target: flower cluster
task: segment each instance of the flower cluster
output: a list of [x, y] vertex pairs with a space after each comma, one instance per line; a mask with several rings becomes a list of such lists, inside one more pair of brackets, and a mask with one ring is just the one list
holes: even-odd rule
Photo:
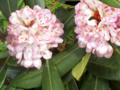
[[86, 48], [86, 52], [95, 54], [99, 57], [103, 57], [110, 58], [112, 56], [113, 50], [113, 49], [109, 42], [113, 43], [119, 46], [120, 46], [120, 9], [111, 7], [104, 4], [98, 0], [81, 0], [81, 2], [76, 5], [75, 8], [75, 14], [76, 12], [75, 19], [76, 27], [75, 31], [77, 35], [78, 43], [81, 48]]
[[58, 44], [63, 42], [63, 40], [61, 37], [63, 34], [64, 33], [63, 28], [64, 27], [62, 23], [57, 19], [55, 15], [50, 12], [50, 10], [46, 9], [44, 9], [36, 5], [33, 9], [27, 6], [22, 9], [12, 13], [9, 19], [8, 34], [7, 38], [8, 48], [11, 55], [16, 57], [18, 60], [17, 62], [23, 66], [27, 68], [31, 67], [35, 67], [39, 69], [40, 68], [42, 63], [41, 60], [43, 59], [47, 60], [51, 58], [52, 57], [52, 53], [50, 50], [51, 48], [55, 48], [58, 47]]

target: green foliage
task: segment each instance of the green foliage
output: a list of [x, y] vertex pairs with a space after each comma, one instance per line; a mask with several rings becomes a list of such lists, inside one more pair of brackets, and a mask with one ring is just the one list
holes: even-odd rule
[[91, 55], [90, 54], [86, 54], [82, 59], [82, 61], [75, 66], [72, 71], [72, 74], [75, 79], [78, 80], [81, 78], [84, 72], [89, 60]]
[[55, 64], [53, 64], [48, 61], [47, 61], [45, 66], [44, 69], [43, 73], [42, 77], [43, 75], [42, 82], [42, 90], [65, 90], [64, 86], [61, 79], [60, 80], [60, 76], [58, 72], [57, 71], [56, 67], [53, 65]]
[[4, 66], [2, 66], [0, 70], [0, 87], [1, 89], [3, 85], [7, 74], [7, 68]]
[[92, 60], [89, 68], [90, 72], [97, 76], [105, 79], [114, 80], [120, 80], [120, 55], [118, 54], [114, 54], [112, 58], [108, 59], [102, 58], [95, 58]]
[[110, 89], [109, 86], [108, 82], [106, 80], [98, 78], [90, 74], [89, 73], [86, 77], [86, 79], [82, 84], [80, 90], [109, 90]]
[[0, 59], [7, 57], [8, 55], [7, 47], [5, 42], [0, 41]]
[[118, 0], [99, 0], [106, 4], [111, 5], [109, 6], [120, 8], [120, 1]]
[[22, 0], [0, 0], [0, 9], [7, 18], [9, 17], [11, 13], [21, 7], [18, 6], [22, 6], [18, 4], [22, 2], [20, 1], [24, 1]]
[[[11, 82], [11, 86], [16, 87], [25, 88], [29, 89], [27, 88], [31, 88], [41, 86], [42, 72], [43, 71], [42, 68], [39, 70], [33, 70], [31, 71], [27, 70], [23, 72], [23, 73], [19, 75]], [[23, 82], [24, 82], [24, 83], [23, 84]]]
[[38, 5], [44, 8], [45, 8], [45, 1], [43, 0], [24, 0], [26, 5], [28, 5], [32, 7], [35, 5]]

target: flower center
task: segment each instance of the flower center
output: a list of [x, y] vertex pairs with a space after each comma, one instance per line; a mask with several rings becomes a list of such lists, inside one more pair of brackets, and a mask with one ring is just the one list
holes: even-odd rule
[[101, 19], [98, 9], [97, 12], [96, 10], [93, 16], [95, 20], [96, 19], [99, 23], [101, 20]]
[[101, 20], [101, 17], [98, 10], [96, 10], [93, 15], [92, 18], [91, 16], [89, 20], [95, 19], [97, 22], [98, 25]]
[[24, 20], [24, 23], [26, 27], [30, 27], [36, 22], [33, 20]]

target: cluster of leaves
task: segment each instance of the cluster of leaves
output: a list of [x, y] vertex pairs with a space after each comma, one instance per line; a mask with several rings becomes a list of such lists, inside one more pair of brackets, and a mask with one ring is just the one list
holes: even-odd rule
[[[80, 0], [0, 0], [0, 11], [1, 9], [0, 16], [0, 90], [120, 90], [120, 51], [119, 47], [114, 46], [114, 50], [115, 50], [113, 57], [109, 59], [103, 58], [99, 58], [89, 54], [86, 54], [84, 49], [82, 49], [78, 48], [76, 38], [75, 40], [74, 26], [75, 28], [74, 19], [74, 5]], [[28, 5], [32, 7], [37, 4], [44, 8], [48, 8], [63, 22], [65, 26], [64, 28], [65, 32], [64, 37], [64, 43], [57, 49], [58, 51], [53, 57], [53, 58], [45, 63], [40, 70], [32, 69], [27, 69], [23, 68], [16, 64], [15, 59], [15, 58], [9, 56], [5, 40], [5, 36], [7, 33], [6, 31], [8, 23], [8, 18], [10, 15], [10, 13], [25, 6], [26, 5]], [[100, 0], [103, 2], [111, 6], [119, 8], [120, 6], [120, 2], [117, 0]]]

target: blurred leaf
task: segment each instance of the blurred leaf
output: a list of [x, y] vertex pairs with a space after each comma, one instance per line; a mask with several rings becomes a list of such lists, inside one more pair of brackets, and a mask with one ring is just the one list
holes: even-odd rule
[[57, 55], [53, 58], [53, 62], [54, 62], [61, 76], [65, 74], [71, 70], [82, 58], [85, 53], [82, 48], [81, 50], [77, 45], [73, 45], [70, 49], [63, 52]]
[[[13, 79], [23, 71], [23, 69], [16, 67], [10, 67], [10, 65], [7, 69], [7, 77], [11, 79]], [[12, 59], [8, 60], [11, 61], [11, 60]]]
[[0, 51], [6, 51], [7, 50], [7, 46], [5, 42], [1, 42], [0, 40]]
[[79, 0], [58, 0], [63, 3], [68, 2], [72, 2], [81, 1]]
[[45, 1], [43, 0], [24, 0], [26, 5], [28, 5], [32, 7], [35, 5], [38, 5], [44, 8], [45, 8]]
[[7, 18], [10, 16], [11, 12], [12, 12], [18, 9], [20, 7], [17, 7], [18, 3], [22, 0], [0, 0], [0, 9]]
[[66, 74], [65, 78], [62, 79], [64, 79], [64, 83], [66, 88], [65, 90], [78, 90], [77, 82], [75, 81], [71, 74], [71, 73], [67, 75]]
[[1, 90], [6, 90], [6, 86], [3, 85], [0, 89]]
[[110, 81], [110, 84], [111, 90], [120, 90], [120, 81]]
[[48, 8], [53, 12], [55, 12], [55, 10], [62, 6], [62, 3], [57, 2], [59, 1], [53, 0], [45, 0], [46, 7]]
[[82, 76], [84, 72], [90, 58], [91, 54], [86, 54], [82, 59], [82, 61], [75, 66], [72, 71], [72, 73], [73, 77], [77, 80], [81, 80], [80, 79]]
[[56, 68], [53, 64], [48, 61], [47, 61], [45, 66], [44, 69], [43, 73], [42, 77], [43, 75], [42, 82], [42, 90], [65, 90], [64, 87], [62, 80], [61, 80]]
[[[71, 8], [67, 9], [66, 9], [62, 7], [58, 9], [57, 9], [55, 13], [57, 17], [62, 23], [66, 23], [67, 25], [67, 22], [72, 21], [73, 23], [74, 21], [74, 14], [73, 16], [74, 12], [74, 9]], [[72, 19], [73, 20], [71, 20], [71, 19]]]
[[0, 89], [4, 83], [7, 73], [7, 69], [4, 65], [0, 70]]
[[0, 87], [1, 89], [3, 85], [6, 78], [7, 73], [7, 69], [6, 64], [8, 62], [9, 58], [9, 56], [4, 63], [2, 67], [1, 65], [0, 72]]
[[75, 35], [74, 28], [75, 27], [74, 20], [74, 9], [70, 8], [69, 9], [59, 8], [56, 12], [56, 14], [60, 21], [64, 23], [64, 42], [65, 44], [69, 44], [71, 47], [71, 43], [74, 43], [75, 39]]
[[23, 90], [25, 89], [20, 89], [12, 87], [10, 87], [6, 85], [5, 85], [1, 88], [0, 89], [1, 90]]
[[120, 55], [117, 54], [117, 53], [113, 53], [115, 54], [110, 58], [109, 59], [103, 58], [94, 58], [96, 57], [92, 58], [91, 63], [89, 66], [89, 71], [95, 75], [102, 78], [112, 80], [120, 80]]
[[17, 4], [17, 8], [19, 9], [24, 7], [25, 5], [24, 0], [19, 0], [19, 2]]
[[23, 90], [25, 89], [20, 89], [12, 87], [8, 87], [4, 90]]
[[48, 8], [54, 13], [57, 9], [61, 7], [66, 8], [71, 8], [71, 6], [66, 4], [64, 4], [60, 2], [57, 0], [45, 0], [46, 7]]
[[110, 90], [109, 85], [107, 81], [93, 76], [92, 75], [88, 75], [84, 81], [83, 82], [81, 86], [80, 90]]
[[42, 67], [40, 70], [36, 70], [28, 71], [30, 70], [26, 71], [15, 78], [11, 83], [11, 84], [13, 87], [26, 88], [27, 89], [40, 86], [41, 84], [42, 74], [41, 76], [42, 72]]
[[66, 90], [79, 90], [77, 86], [77, 82], [76, 84], [75, 80], [71, 80], [66, 86]]
[[5, 42], [1, 42], [0, 40], [0, 59], [5, 58], [9, 56], [7, 49], [7, 46]]
[[[3, 34], [5, 34], [7, 30], [8, 21], [2, 13], [0, 10], [0, 32]], [[3, 37], [2, 35], [1, 37]]]
[[[76, 46], [72, 46], [69, 50], [67, 50], [64, 52], [60, 53], [53, 57], [54, 58], [50, 61], [53, 61], [55, 64], [57, 69], [61, 76], [65, 74], [71, 70], [81, 59], [84, 54], [83, 50], [78, 48], [78, 46], [74, 45]], [[11, 85], [15, 87], [24, 88], [30, 88], [39, 87], [41, 84], [41, 80], [42, 76], [41, 73], [42, 75], [42, 70], [32, 70], [34, 71], [30, 71], [23, 73], [14, 79]]]
[[118, 0], [99, 0], [106, 4], [110, 6], [120, 8], [120, 1]]
[[0, 52], [0, 59], [5, 58], [9, 55], [7, 51], [3, 51], [5, 52]]

